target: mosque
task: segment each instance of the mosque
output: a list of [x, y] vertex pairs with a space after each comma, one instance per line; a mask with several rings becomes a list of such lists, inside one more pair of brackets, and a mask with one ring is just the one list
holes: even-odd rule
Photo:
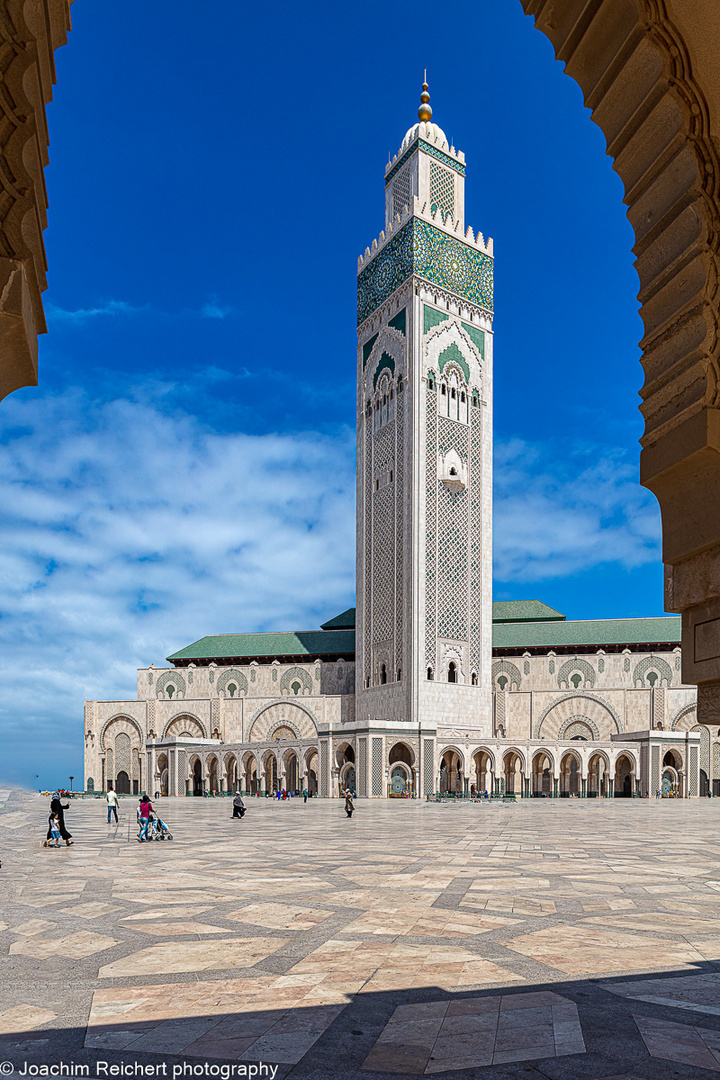
[[696, 687], [681, 683], [680, 617], [573, 621], [539, 600], [492, 602], [493, 243], [464, 225], [465, 158], [432, 120], [426, 83], [417, 117], [385, 171], [385, 227], [358, 260], [356, 607], [331, 618], [316, 630], [207, 636], [167, 657], [168, 666], [139, 669], [136, 700], [85, 702], [85, 789], [189, 795], [237, 790], [253, 793], [306, 789], [322, 797], [337, 797], [348, 788], [362, 798], [423, 797], [437, 793], [562, 797], [697, 796], [720, 793], [720, 730], [696, 723]]

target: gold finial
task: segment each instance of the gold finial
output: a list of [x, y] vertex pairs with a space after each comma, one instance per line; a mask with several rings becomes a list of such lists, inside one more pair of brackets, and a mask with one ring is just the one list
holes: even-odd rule
[[422, 91], [420, 96], [421, 104], [418, 110], [418, 117], [421, 122], [430, 122], [432, 115], [432, 109], [429, 104], [430, 96], [428, 92], [427, 73], [425, 69], [424, 76], [424, 80], [422, 87]]

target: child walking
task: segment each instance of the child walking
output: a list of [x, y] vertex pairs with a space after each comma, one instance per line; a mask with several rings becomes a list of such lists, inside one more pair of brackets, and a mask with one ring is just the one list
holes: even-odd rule
[[53, 846], [51, 841], [54, 841], [54, 846], [59, 848], [61, 837], [59, 819], [56, 814], [51, 814], [49, 818], [49, 823], [51, 834], [51, 839], [48, 846]]

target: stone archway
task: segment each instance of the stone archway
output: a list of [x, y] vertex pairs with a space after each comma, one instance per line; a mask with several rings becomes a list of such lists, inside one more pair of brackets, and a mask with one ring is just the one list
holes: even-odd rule
[[698, 683], [698, 722], [720, 724], [720, 651], [710, 643], [720, 638], [720, 288], [720, 84], [716, 75], [716, 58], [720, 42], [716, 0], [601, 0], [590, 6], [586, 0], [519, 0], [552, 44], [567, 73], [578, 83], [595, 122], [605, 134], [613, 166], [624, 183], [628, 218], [633, 228], [644, 335], [641, 344], [645, 380], [641, 410], [645, 421], [639, 480], [656, 495], [661, 509], [667, 610], [682, 613], [683, 683]]

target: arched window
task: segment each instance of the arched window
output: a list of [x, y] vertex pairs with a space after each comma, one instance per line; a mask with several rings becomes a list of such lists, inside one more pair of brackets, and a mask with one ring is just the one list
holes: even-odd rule
[[386, 666], [383, 662], [380, 669], [380, 683], [384, 685], [387, 683], [387, 675]]
[[446, 395], [447, 391], [445, 383], [441, 384], [441, 393], [442, 395]]
[[649, 671], [646, 676], [648, 684], [653, 688], [658, 679], [658, 674], [654, 671]]
[[295, 696], [299, 694], [301, 687], [300, 682], [296, 681], [291, 683], [291, 688]]
[[508, 678], [504, 675], [500, 675], [497, 679], [498, 686], [500, 687], [501, 691], [504, 691], [508, 683]]
[[399, 682], [401, 681], [402, 673], [402, 669], [398, 667], [397, 676], [397, 681]]
[[478, 677], [476, 672], [473, 672], [471, 676], [471, 683], [474, 687], [478, 685]]
[[169, 682], [166, 688], [166, 692], [169, 698], [171, 699], [175, 689], [175, 687], [170, 683]]
[[457, 683], [457, 667], [454, 661], [451, 661], [448, 666], [448, 682], [453, 683]]
[[434, 676], [433, 675], [433, 671], [432, 667], [428, 667], [427, 670], [427, 680], [429, 681], [433, 681]]
[[237, 686], [232, 682], [228, 684], [227, 688], [230, 698], [234, 697], [237, 690]]
[[435, 390], [435, 384], [434, 380], [432, 376], [428, 376], [427, 385], [429, 390]]
[[574, 674], [570, 677], [570, 681], [575, 689], [577, 690], [582, 679], [582, 675], [578, 674]]

